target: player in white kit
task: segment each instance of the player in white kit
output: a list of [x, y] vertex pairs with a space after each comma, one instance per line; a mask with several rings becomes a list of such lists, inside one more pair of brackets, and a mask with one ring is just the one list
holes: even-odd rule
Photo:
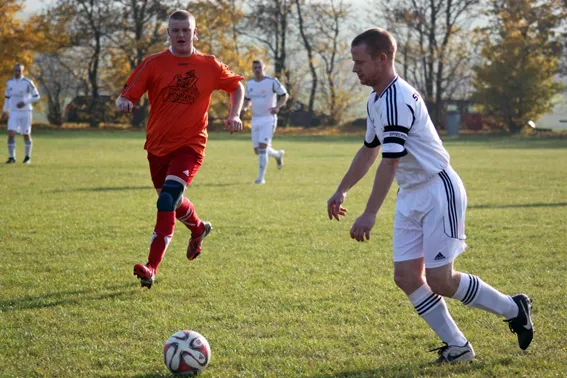
[[354, 63], [353, 69], [362, 84], [374, 88], [367, 102], [368, 120], [364, 144], [355, 156], [349, 169], [327, 204], [329, 218], [338, 220], [347, 213], [342, 205], [348, 192], [368, 171], [382, 150], [382, 158], [378, 166], [373, 187], [365, 210], [352, 226], [349, 236], [358, 241], [368, 240], [378, 212], [395, 178], [400, 188], [397, 197], [393, 241], [394, 281], [404, 291], [417, 312], [443, 341], [445, 345], [437, 349], [439, 363], [466, 362], [474, 359], [475, 352], [450, 315], [443, 297], [454, 298], [469, 306], [482, 309], [502, 316], [517, 336], [520, 349], [526, 349], [532, 340], [534, 331], [531, 319], [531, 301], [524, 293], [512, 297], [500, 293], [476, 276], [455, 271], [452, 266], [455, 258], [465, 250], [465, 215], [467, 200], [465, 189], [460, 178], [450, 165], [449, 158], [429, 116], [425, 103], [415, 89], [397, 75], [394, 67], [396, 42], [386, 30], [376, 28], [365, 31], [352, 41], [351, 50]]
[[32, 147], [31, 131], [32, 119], [32, 104], [40, 99], [39, 94], [33, 82], [27, 78], [23, 76], [24, 66], [18, 63], [14, 67], [14, 77], [7, 81], [5, 95], [5, 102], [1, 118], [6, 119], [7, 112], [9, 112], [8, 123], [8, 139], [7, 143], [9, 155], [9, 159], [5, 162], [8, 164], [15, 163], [16, 153], [16, 145], [15, 136], [16, 132], [23, 135], [25, 156], [22, 163], [28, 164], [30, 163]]
[[244, 113], [252, 104], [252, 142], [255, 153], [258, 155], [258, 176], [254, 184], [265, 184], [265, 175], [268, 164], [268, 157], [274, 157], [277, 163], [278, 170], [283, 167], [283, 162], [284, 150], [274, 150], [271, 145], [271, 142], [277, 126], [277, 114], [287, 100], [289, 96], [285, 88], [277, 79], [265, 75], [265, 66], [263, 62], [259, 60], [254, 60], [252, 65], [254, 78], [247, 81], [243, 109]]

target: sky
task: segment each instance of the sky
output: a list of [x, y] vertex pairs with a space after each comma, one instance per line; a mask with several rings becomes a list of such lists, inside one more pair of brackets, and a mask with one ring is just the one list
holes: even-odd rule
[[[43, 3], [48, 3], [51, 1], [49, 0], [25, 0], [24, 2], [26, 6], [25, 12], [23, 13], [32, 13], [42, 9], [43, 7]], [[362, 10], [367, 5], [369, 1], [367, 0], [350, 0], [351, 3], [357, 7], [361, 8]]]

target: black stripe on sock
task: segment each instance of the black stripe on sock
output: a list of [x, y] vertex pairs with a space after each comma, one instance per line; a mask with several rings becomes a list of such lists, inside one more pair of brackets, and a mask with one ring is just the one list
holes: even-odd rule
[[468, 289], [464, 299], [462, 300], [463, 304], [468, 305], [473, 301], [476, 296], [478, 292], [479, 286], [478, 277], [472, 275], [468, 275], [470, 280]]
[[423, 311], [423, 309], [429, 306], [431, 302], [435, 300], [438, 295], [432, 292], [431, 294], [420, 303], [418, 305], [414, 306], [417, 312], [419, 313]]
[[426, 314], [430, 310], [435, 307], [436, 307], [438, 303], [442, 300], [442, 297], [438, 295], [436, 295], [434, 299], [425, 307], [422, 310], [418, 311], [418, 315], [421, 315], [419, 316]]

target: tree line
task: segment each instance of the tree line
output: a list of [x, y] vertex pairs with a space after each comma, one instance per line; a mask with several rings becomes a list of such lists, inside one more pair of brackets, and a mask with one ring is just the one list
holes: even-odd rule
[[[195, 47], [204, 53], [215, 55], [237, 73], [250, 78], [252, 59], [263, 59], [269, 66], [268, 72], [279, 78], [288, 89], [291, 99], [282, 120], [291, 123], [290, 112], [302, 112], [302, 126], [339, 125], [353, 118], [364, 117], [359, 107], [369, 93], [351, 72], [350, 42], [355, 35], [370, 27], [386, 27], [398, 41], [397, 67], [399, 74], [420, 90], [430, 107], [431, 117], [440, 126], [445, 112], [445, 100], [470, 100], [479, 108], [493, 126], [517, 133], [528, 122], [551, 110], [555, 96], [563, 90], [557, 79], [565, 70], [565, 25], [567, 0], [373, 0], [364, 5], [344, 0], [52, 0], [43, 11], [23, 21], [16, 16], [24, 7], [23, 0], [0, 0], [0, 79], [4, 82], [9, 78], [14, 62], [22, 62], [37, 83], [43, 96], [49, 122], [60, 126], [64, 121], [64, 105], [72, 98], [84, 100], [76, 103], [87, 123], [94, 127], [111, 119], [117, 122], [130, 122], [133, 127], [143, 127], [150, 108], [145, 97], [132, 117], [118, 118], [108, 97], [115, 98], [131, 71], [147, 56], [167, 48], [167, 16], [176, 8], [188, 9], [196, 18], [199, 39]], [[228, 111], [224, 93], [215, 93], [210, 112], [211, 120], [222, 119]]]

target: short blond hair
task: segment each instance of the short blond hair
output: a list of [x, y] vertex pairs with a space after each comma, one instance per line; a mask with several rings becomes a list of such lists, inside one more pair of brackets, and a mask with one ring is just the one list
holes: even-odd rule
[[397, 43], [393, 36], [385, 30], [380, 28], [373, 28], [365, 31], [354, 38], [351, 44], [352, 47], [364, 44], [367, 48], [368, 53], [370, 54], [372, 58], [376, 58], [381, 53], [385, 53], [389, 58], [393, 60], [397, 49]]

